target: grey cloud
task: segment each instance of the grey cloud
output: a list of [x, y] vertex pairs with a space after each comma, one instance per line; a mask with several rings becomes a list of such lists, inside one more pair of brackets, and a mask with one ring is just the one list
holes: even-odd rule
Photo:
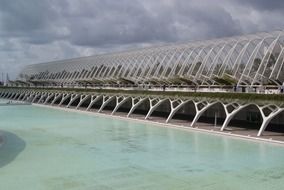
[[[157, 16], [148, 11], [138, 0], [129, 0], [113, 1], [109, 0], [103, 1], [98, 0], [94, 1], [85, 1], [91, 4], [87, 7], [93, 7], [93, 9], [85, 9], [92, 13], [85, 12], [85, 19], [80, 23], [80, 17], [76, 19], [71, 19], [69, 23], [70, 35], [71, 42], [77, 45], [98, 46], [110, 44], [119, 44], [132, 43], [168, 41], [167, 42], [177, 39], [174, 35], [176, 32], [172, 24], [171, 20], [165, 20], [159, 15]], [[93, 15], [92, 12], [96, 12]]]
[[193, 0], [181, 0], [168, 4], [161, 0], [155, 3], [143, 2], [136, 0], [122, 0], [118, 1], [108, 0], [80, 0], [70, 1], [64, 0], [58, 1], [48, 0], [36, 1], [38, 0], [17, 1], [17, 3], [8, 0], [4, 0], [0, 9], [1, 13], [2, 27], [0, 34], [7, 37], [11, 36], [21, 38], [24, 42], [32, 44], [47, 44], [57, 40], [64, 40], [68, 41], [74, 45], [94, 47], [111, 45], [170, 42], [226, 36], [240, 33], [240, 27], [236, 21], [232, 19], [231, 15], [223, 9], [219, 7], [205, 4], [197, 3]]
[[53, 22], [58, 16], [56, 11], [52, 7], [49, 3], [53, 1], [43, 0], [45, 1], [31, 0], [17, 0], [13, 1], [7, 0], [2, 0], [0, 8], [0, 18], [1, 24], [0, 36], [5, 38], [14, 37], [22, 38], [26, 42], [37, 44], [41, 44], [48, 43], [54, 40], [58, 39], [57, 35], [54, 31], [54, 27]]
[[284, 4], [283, 0], [218, 0], [218, 2], [209, 0], [105, 0], [1, 0], [0, 11], [0, 65], [2, 70], [8, 70], [12, 72], [21, 66], [27, 64], [88, 55], [93, 53], [117, 51], [128, 48], [133, 48], [160, 43], [200, 40], [219, 37], [223, 37], [264, 30], [278, 29], [284, 26], [283, 15]]
[[[84, 20], [81, 20], [82, 14], [78, 18], [71, 17], [69, 21], [70, 37], [71, 42], [76, 45], [91, 46], [98, 46], [110, 44], [114, 45], [147, 42], [147, 43], [168, 42], [209, 38], [234, 35], [242, 33], [239, 23], [231, 17], [231, 15], [225, 10], [216, 6], [211, 6], [199, 4], [191, 4], [195, 1], [182, 0], [178, 1], [173, 1], [170, 5], [161, 0], [159, 4], [155, 3], [148, 9], [144, 4], [137, 0], [107, 1], [98, 1], [85, 1], [84, 5], [88, 7], [84, 13]], [[73, 14], [77, 15], [78, 11], [74, 10], [67, 13], [69, 16]]]
[[275, 11], [279, 11], [283, 12], [284, 6], [284, 1], [282, 0], [236, 0], [235, 2], [240, 5], [245, 6], [249, 6], [254, 9], [258, 10]]
[[[197, 0], [195, 4], [191, 2], [185, 1], [177, 1], [175, 10], [177, 11], [177, 17], [175, 20], [182, 26], [186, 29], [184, 32], [188, 34], [182, 37], [183, 40], [190, 39], [190, 40], [214, 38], [219, 37], [224, 37], [236, 35], [241, 34], [242, 30], [240, 24], [237, 20], [233, 19], [229, 12], [221, 7], [214, 5], [210, 5], [198, 2]], [[188, 30], [186, 26], [190, 26]]]

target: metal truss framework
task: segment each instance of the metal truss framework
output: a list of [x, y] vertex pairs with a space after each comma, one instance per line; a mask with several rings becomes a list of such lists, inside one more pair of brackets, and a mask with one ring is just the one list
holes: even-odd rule
[[195, 42], [183, 44], [177, 44], [133, 50], [129, 51], [78, 58], [32, 65], [25, 67], [19, 76], [19, 80], [34, 83], [65, 84], [74, 84], [82, 82], [93, 84], [119, 84], [123, 83], [138, 84], [173, 84], [214, 85], [222, 85], [226, 84], [242, 86], [256, 86], [270, 84], [281, 86], [284, 81], [284, 31], [273, 31], [275, 32], [253, 34], [249, 35]]

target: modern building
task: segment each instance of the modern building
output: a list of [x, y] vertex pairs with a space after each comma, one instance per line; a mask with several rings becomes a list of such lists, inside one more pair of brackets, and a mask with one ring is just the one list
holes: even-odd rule
[[105, 54], [52, 62], [30, 65], [24, 68], [15, 84], [42, 85], [76, 85], [80, 84], [89, 85], [98, 85], [105, 84], [114, 85], [118, 84], [141, 85], [173, 85], [212, 86], [222, 86], [227, 85], [231, 86], [258, 87], [269, 85], [280, 89], [284, 81], [284, 31], [269, 32], [224, 38], [180, 44], [172, 44], [163, 46], [146, 48], [115, 53]]

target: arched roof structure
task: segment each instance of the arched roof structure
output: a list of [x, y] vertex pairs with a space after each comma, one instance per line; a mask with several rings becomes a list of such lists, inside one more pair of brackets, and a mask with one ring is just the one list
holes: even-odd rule
[[234, 37], [224, 38], [180, 44], [174, 44], [127, 51], [122, 52], [105, 54], [46, 63], [30, 65], [24, 68], [19, 77], [20, 78], [30, 82], [50, 82], [58, 84], [73, 84], [84, 81], [90, 83], [116, 84], [120, 83], [143, 84], [185, 84], [204, 85], [208, 86], [213, 85], [239, 85], [250, 86], [271, 84], [276, 85], [282, 85], [284, 81], [284, 31], [273, 31]]

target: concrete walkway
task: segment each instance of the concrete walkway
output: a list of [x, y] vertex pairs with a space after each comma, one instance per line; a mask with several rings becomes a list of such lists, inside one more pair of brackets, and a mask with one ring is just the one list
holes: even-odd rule
[[[262, 136], [258, 137], [257, 135], [258, 131], [258, 129], [250, 129], [237, 127], [233, 126], [228, 126], [222, 133], [220, 130], [221, 126], [220, 125], [214, 126], [214, 124], [207, 123], [201, 122], [197, 122], [196, 127], [194, 128], [205, 130], [209, 132], [214, 131], [212, 132], [217, 132], [226, 135], [239, 135], [244, 137], [260, 139], [278, 141], [280, 141], [284, 143], [284, 133], [265, 131]], [[191, 121], [188, 120], [172, 119], [170, 123], [168, 124], [179, 126], [186, 127], [190, 128]], [[166, 117], [152, 116], [147, 120], [157, 123], [166, 125]], [[137, 120], [145, 121], [145, 115], [133, 113], [130, 118], [139, 119]], [[116, 112], [115, 116], [125, 117], [127, 116], [127, 112]], [[112, 110], [104, 110], [101, 114], [111, 115]], [[92, 112], [97, 112], [97, 110], [93, 109]]]

